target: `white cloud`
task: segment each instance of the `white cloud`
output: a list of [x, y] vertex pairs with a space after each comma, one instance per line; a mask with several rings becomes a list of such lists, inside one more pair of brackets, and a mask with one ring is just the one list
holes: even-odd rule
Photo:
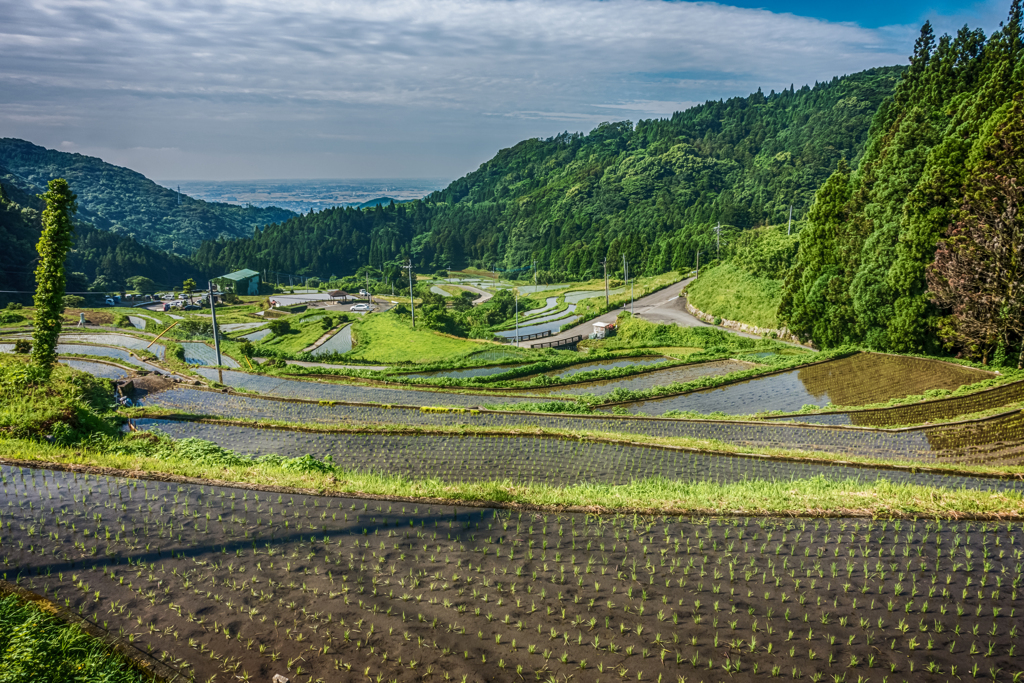
[[[475, 155], [514, 143], [521, 137], [554, 133], [547, 121], [589, 125], [621, 110], [623, 118], [662, 116], [704, 99], [743, 95], [760, 85], [767, 91], [906, 60], [916, 29], [900, 27], [878, 30], [707, 2], [666, 2], [662, 0], [346, 0], [342, 2], [249, 0], [0, 0], [0, 92], [20, 104], [17, 112], [0, 113], [1, 134], [33, 135], [46, 145], [45, 116], [55, 124], [73, 115], [75, 138], [83, 148], [180, 147], [183, 153], [220, 151], [252, 161], [253, 146], [266, 148], [265, 163], [271, 163], [275, 145], [301, 146], [315, 139], [309, 155], [322, 155], [324, 143], [341, 155], [368, 140], [392, 146], [392, 175], [408, 175], [409, 166], [429, 172], [437, 156], [416, 150], [427, 135], [447, 143], [472, 130], [489, 142], [466, 145]], [[451, 150], [451, 155], [465, 168], [465, 150]], [[313, 175], [331, 172], [321, 165]]]

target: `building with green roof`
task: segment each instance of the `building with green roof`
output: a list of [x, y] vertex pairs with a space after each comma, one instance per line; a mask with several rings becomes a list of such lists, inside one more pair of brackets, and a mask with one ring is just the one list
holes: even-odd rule
[[255, 295], [259, 294], [260, 276], [259, 272], [248, 269], [243, 269], [214, 279], [213, 280], [220, 290], [225, 292], [232, 291], [238, 295]]

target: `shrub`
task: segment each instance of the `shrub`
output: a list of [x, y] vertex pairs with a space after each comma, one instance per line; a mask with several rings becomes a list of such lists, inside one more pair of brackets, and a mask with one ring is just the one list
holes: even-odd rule
[[19, 339], [14, 341], [14, 352], [17, 354], [29, 354], [31, 351], [31, 344], [30, 340], [26, 339]]
[[6, 310], [13, 311], [18, 310], [22, 310], [24, 306], [20, 303], [14, 302], [9, 302], [6, 307]]
[[255, 346], [248, 340], [243, 342], [240, 346], [240, 351], [244, 357], [250, 358], [254, 355], [255, 351]]
[[6, 311], [2, 311], [4, 312], [0, 312], [0, 324], [10, 324], [20, 322], [26, 319], [24, 316], [17, 313]]
[[713, 320], [713, 324], [717, 326], [722, 324], [722, 318], [716, 316]]
[[81, 296], [75, 295], [65, 295], [63, 298], [63, 303], [65, 308], [77, 308], [83, 306], [85, 303], [85, 298]]
[[291, 332], [291, 326], [289, 321], [281, 319], [277, 319], [270, 322], [268, 326], [272, 333], [276, 336], [287, 334]]
[[330, 330], [334, 325], [334, 320], [331, 316], [327, 315], [320, 321], [322, 327], [324, 331]]
[[181, 321], [175, 329], [176, 336], [187, 338], [213, 338], [213, 326], [212, 321], [206, 320], [199, 318], [190, 318]]

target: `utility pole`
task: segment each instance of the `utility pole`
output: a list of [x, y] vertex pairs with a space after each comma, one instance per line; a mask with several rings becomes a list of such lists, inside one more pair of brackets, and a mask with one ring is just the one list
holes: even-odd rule
[[515, 331], [516, 346], [519, 347], [519, 332], [518, 309], [518, 303], [519, 293], [518, 288], [515, 288], [515, 315], [516, 333]]
[[411, 257], [403, 268], [408, 270], [409, 277], [410, 300], [412, 324], [413, 329], [415, 329], [415, 310], [412, 274], [413, 266], [412, 268]]
[[609, 305], [609, 289], [608, 285], [607, 264], [607, 258], [605, 258], [602, 263], [604, 268], [604, 279], [606, 299], [606, 309]]
[[793, 206], [794, 205], [790, 204], [789, 211], [789, 218], [787, 231], [787, 235], [791, 235], [792, 219], [792, 212]]
[[716, 234], [716, 258], [720, 259], [720, 240], [721, 226], [720, 221], [717, 226], [714, 230]]
[[627, 260], [626, 262], [626, 257], [623, 253], [623, 260], [624, 278], [625, 282], [629, 282], [628, 269]]
[[212, 321], [214, 341], [217, 360], [217, 364], [219, 367], [222, 363], [219, 341], [214, 300], [214, 290], [212, 281], [208, 281], [208, 287]]
[[700, 264], [699, 260], [701, 251], [700, 253], [699, 249], [697, 252], [697, 263], [696, 274], [695, 278], [699, 278], [699, 270]]

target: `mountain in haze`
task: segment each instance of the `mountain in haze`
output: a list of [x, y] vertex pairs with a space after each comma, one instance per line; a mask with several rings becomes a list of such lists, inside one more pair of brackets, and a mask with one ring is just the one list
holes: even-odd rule
[[548, 139], [529, 139], [502, 151], [480, 168], [421, 200], [363, 210], [339, 207], [297, 217], [238, 239], [206, 241], [194, 257], [203, 268], [218, 270], [244, 267], [323, 276], [350, 274], [368, 263], [376, 267], [410, 254], [418, 271], [475, 266], [515, 269], [535, 264], [545, 279], [578, 279], [598, 276], [606, 258], [611, 272], [620, 270], [623, 255], [629, 260], [631, 273], [644, 274], [691, 267], [699, 249], [707, 259], [715, 236], [711, 229], [721, 221], [726, 241], [738, 230], [787, 220], [791, 206], [795, 218], [803, 217], [818, 187], [845, 161], [854, 166], [862, 155], [875, 112], [901, 79], [902, 66], [873, 69], [812, 86], [706, 103], [664, 119], [602, 124], [586, 135], [564, 133]]
[[207, 202], [180, 195], [175, 191], [161, 186], [135, 171], [104, 162], [94, 157], [48, 149], [20, 139], [0, 138], [0, 165], [5, 168], [5, 185], [18, 188], [27, 195], [34, 195], [44, 191], [48, 181], [60, 177], [65, 178], [78, 197], [79, 218], [99, 229], [134, 238], [140, 243], [181, 255], [189, 255], [205, 240], [249, 236], [257, 226], [284, 221], [297, 214], [275, 207], [259, 208]]

